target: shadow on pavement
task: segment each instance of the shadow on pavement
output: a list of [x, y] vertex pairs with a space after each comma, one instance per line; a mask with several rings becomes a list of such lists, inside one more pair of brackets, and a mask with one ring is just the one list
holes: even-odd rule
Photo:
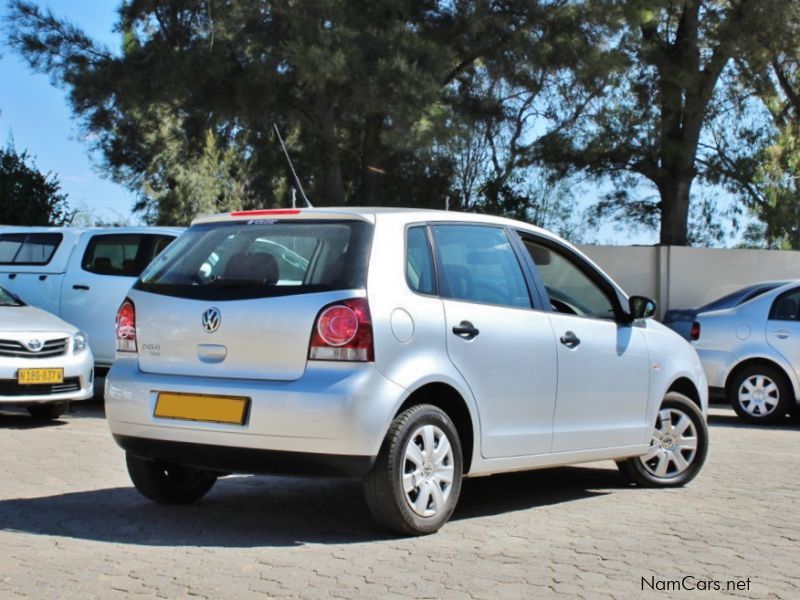
[[756, 424], [747, 422], [741, 419], [731, 410], [730, 413], [722, 414], [710, 414], [708, 417], [708, 425], [733, 428], [765, 430], [789, 430], [800, 431], [800, 418], [796, 415], [787, 417], [775, 423], [769, 424]]
[[[132, 487], [95, 490], [46, 497], [0, 500], [0, 529], [105, 542], [157, 546], [196, 546], [231, 547], [294, 546], [308, 543], [339, 544], [392, 539], [376, 529], [368, 513], [358, 480], [312, 479], [261, 476], [257, 477], [231, 477], [220, 480], [207, 497], [191, 506], [157, 505], [143, 498]], [[607, 493], [603, 489], [626, 486], [614, 470], [585, 468], [563, 468], [551, 470], [466, 480], [454, 519], [469, 519], [578, 500]]]
[[25, 409], [9, 409], [3, 408], [0, 412], [0, 430], [5, 429], [21, 430], [63, 426], [67, 424], [65, 421], [59, 419], [48, 421], [36, 419], [30, 416]]

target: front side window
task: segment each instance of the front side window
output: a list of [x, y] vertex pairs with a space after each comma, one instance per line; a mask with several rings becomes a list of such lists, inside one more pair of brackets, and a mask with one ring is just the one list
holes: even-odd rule
[[62, 233], [14, 233], [10, 234], [0, 234], [0, 265], [45, 265], [49, 263], [55, 253], [63, 238]]
[[441, 262], [440, 291], [442, 296], [466, 301], [524, 308], [531, 308], [530, 295], [517, 257], [504, 230], [496, 227], [464, 225], [435, 225], [433, 229], [438, 255]]
[[242, 221], [207, 223], [193, 226], [184, 233], [145, 270], [135, 287], [150, 292], [197, 299], [241, 299], [359, 288], [364, 288], [373, 226], [363, 221], [324, 221], [298, 220], [294, 221]]
[[86, 271], [103, 275], [133, 277], [138, 277], [146, 266], [174, 239], [172, 236], [148, 234], [109, 234], [94, 236], [89, 243], [82, 259], [82, 268]]
[[800, 288], [781, 294], [773, 303], [769, 317], [770, 320], [786, 321], [795, 321], [800, 320]]
[[611, 319], [615, 317], [614, 305], [602, 288], [569, 258], [548, 247], [530, 240], [525, 240], [525, 245], [537, 268], [553, 309], [558, 312], [594, 318]]

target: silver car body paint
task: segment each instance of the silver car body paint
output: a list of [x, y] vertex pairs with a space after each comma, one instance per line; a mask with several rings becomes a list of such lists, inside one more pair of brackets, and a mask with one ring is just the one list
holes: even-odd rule
[[[672, 331], [649, 318], [628, 324], [531, 309], [512, 308], [439, 298], [412, 291], [406, 280], [406, 232], [408, 225], [461, 222], [508, 228], [544, 239], [579, 256], [627, 302], [625, 295], [598, 267], [568, 243], [539, 228], [503, 218], [463, 213], [402, 209], [346, 208], [305, 210], [279, 219], [357, 219], [374, 224], [366, 288], [247, 300], [209, 302], [158, 295], [133, 289], [129, 295], [136, 307], [139, 355], [120, 354], [106, 381], [106, 413], [114, 435], [217, 446], [310, 453], [375, 457], [392, 421], [406, 400], [419, 389], [431, 383], [447, 385], [460, 396], [470, 417], [474, 440], [469, 476], [640, 455], [648, 450], [658, 409], [667, 390], [681, 377], [692, 383], [704, 414], [707, 409], [707, 386], [702, 367], [692, 347]], [[332, 301], [366, 296], [372, 319], [375, 360], [363, 364], [307, 360], [311, 328], [321, 308]], [[251, 397], [250, 419], [244, 426], [160, 419], [153, 414], [158, 391]], [[221, 310], [221, 324], [217, 333], [207, 334], [200, 319], [211, 305]], [[456, 337], [450, 330], [464, 320], [472, 320], [482, 333], [472, 341]], [[203, 344], [224, 344], [228, 356], [219, 363], [202, 359]], [[557, 341], [568, 327], [585, 341], [576, 349], [567, 349]], [[248, 219], [219, 214], [195, 223]]]

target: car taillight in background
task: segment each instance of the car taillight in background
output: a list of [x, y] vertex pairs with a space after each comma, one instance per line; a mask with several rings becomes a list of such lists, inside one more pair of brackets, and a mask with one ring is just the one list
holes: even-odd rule
[[317, 316], [310, 342], [309, 359], [314, 360], [370, 362], [374, 360], [373, 340], [370, 311], [366, 299], [358, 298], [334, 303], [323, 308]]
[[698, 340], [700, 336], [701, 329], [700, 324], [696, 321], [694, 321], [691, 326], [690, 335], [692, 341]]
[[122, 352], [137, 352], [135, 313], [135, 308], [131, 300], [126, 298], [123, 302], [118, 311], [116, 319], [116, 327], [117, 351]]

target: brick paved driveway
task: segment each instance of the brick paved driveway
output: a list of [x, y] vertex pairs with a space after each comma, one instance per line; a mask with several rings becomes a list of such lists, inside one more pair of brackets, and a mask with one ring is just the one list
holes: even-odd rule
[[0, 598], [179, 597], [234, 598], [260, 595], [312, 598], [335, 597], [504, 598], [578, 597], [720, 597], [723, 593], [642, 591], [642, 577], [656, 586], [690, 575], [689, 585], [702, 579], [750, 581], [750, 590], [736, 592], [738, 596], [800, 598], [800, 421], [769, 429], [740, 426], [729, 409], [711, 410], [712, 445], [705, 471], [684, 490], [645, 490], [626, 487], [611, 463], [471, 480], [466, 482], [455, 518], [437, 535], [416, 539], [391, 539], [372, 529], [357, 482], [269, 477], [233, 477], [222, 480], [202, 502], [186, 508], [157, 506], [141, 498], [128, 483], [122, 453], [109, 437], [100, 407], [96, 404], [82, 407], [53, 425], [35, 426], [23, 413], [0, 412]]

